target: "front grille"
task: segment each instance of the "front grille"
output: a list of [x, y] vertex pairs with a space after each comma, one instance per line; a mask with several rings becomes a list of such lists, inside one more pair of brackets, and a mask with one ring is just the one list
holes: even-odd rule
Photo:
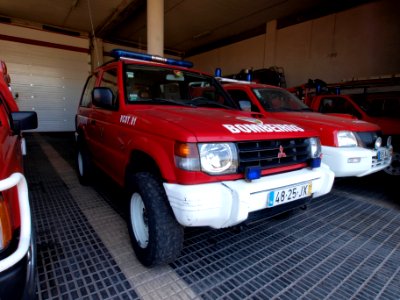
[[309, 143], [309, 139], [304, 138], [302, 139], [295, 139], [273, 140], [260, 141], [240, 142], [237, 143], [239, 154], [239, 172], [243, 172], [246, 167], [252, 167], [257, 166], [264, 170], [279, 167], [288, 166], [300, 163], [307, 162], [310, 158]]
[[375, 131], [371, 132], [356, 132], [359, 142], [361, 142], [363, 147], [366, 148], [370, 149], [374, 149], [376, 139], [380, 136], [381, 136], [381, 132]]

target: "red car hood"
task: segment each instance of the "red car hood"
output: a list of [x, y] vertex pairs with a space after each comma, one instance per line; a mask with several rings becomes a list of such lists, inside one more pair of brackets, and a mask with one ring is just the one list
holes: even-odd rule
[[200, 141], [229, 141], [254, 140], [296, 138], [318, 136], [317, 132], [313, 130], [303, 128], [295, 123], [269, 118], [253, 118], [251, 114], [242, 112], [238, 110], [195, 108], [168, 106], [161, 106], [149, 108], [144, 107], [140, 108], [136, 106], [132, 111], [131, 116], [135, 118], [135, 126], [137, 129], [154, 132], [156, 127], [158, 132], [163, 135], [179, 140], [193, 142]]
[[270, 114], [277, 118], [281, 118], [286, 121], [293, 122], [300, 125], [315, 129], [321, 131], [323, 126], [327, 131], [328, 129], [332, 131], [339, 130], [348, 130], [356, 132], [371, 131], [376, 131], [381, 129], [378, 125], [360, 120], [344, 117], [335, 116], [314, 112], [276, 112]]

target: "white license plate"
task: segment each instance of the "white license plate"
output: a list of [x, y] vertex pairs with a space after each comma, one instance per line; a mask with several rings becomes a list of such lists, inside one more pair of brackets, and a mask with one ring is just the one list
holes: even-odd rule
[[268, 193], [267, 200], [267, 206], [270, 207], [276, 206], [285, 203], [297, 200], [303, 198], [311, 196], [312, 192], [312, 182], [308, 182], [302, 184], [291, 186], [285, 188], [272, 191]]
[[377, 157], [378, 161], [380, 161], [384, 160], [390, 155], [389, 150], [385, 149], [379, 149], [377, 153]]

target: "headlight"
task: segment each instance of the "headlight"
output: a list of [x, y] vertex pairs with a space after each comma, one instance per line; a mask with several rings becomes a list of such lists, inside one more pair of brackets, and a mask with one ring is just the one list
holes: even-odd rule
[[338, 147], [351, 147], [358, 146], [358, 143], [356, 137], [353, 132], [349, 131], [341, 131], [337, 132], [337, 139]]
[[382, 143], [382, 138], [380, 137], [379, 136], [376, 140], [374, 145], [375, 149], [377, 149], [381, 147]]
[[390, 136], [388, 136], [387, 141], [387, 147], [391, 148], [390, 147], [392, 146], [392, 137]]
[[321, 153], [321, 146], [320, 139], [318, 138], [312, 137], [314, 138], [310, 138], [310, 146], [311, 156], [312, 158], [316, 158], [320, 157]]
[[198, 146], [202, 171], [214, 175], [234, 173], [236, 172], [238, 165], [238, 159], [236, 147], [233, 143], [199, 143]]
[[238, 156], [235, 144], [231, 143], [201, 143], [197, 144], [193, 143], [183, 143], [177, 142], [175, 145], [175, 160], [177, 167], [189, 171], [200, 171], [213, 175], [236, 173], [238, 165]]

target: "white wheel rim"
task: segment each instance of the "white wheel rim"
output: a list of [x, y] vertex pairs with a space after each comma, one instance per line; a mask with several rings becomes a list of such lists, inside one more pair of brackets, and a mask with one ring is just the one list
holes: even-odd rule
[[78, 167], [80, 176], [83, 176], [83, 166], [82, 155], [80, 151], [78, 153]]
[[148, 244], [149, 238], [149, 233], [146, 214], [146, 210], [143, 201], [141, 197], [138, 193], [134, 193], [131, 198], [130, 205], [131, 226], [136, 240], [141, 248], [146, 248]]

